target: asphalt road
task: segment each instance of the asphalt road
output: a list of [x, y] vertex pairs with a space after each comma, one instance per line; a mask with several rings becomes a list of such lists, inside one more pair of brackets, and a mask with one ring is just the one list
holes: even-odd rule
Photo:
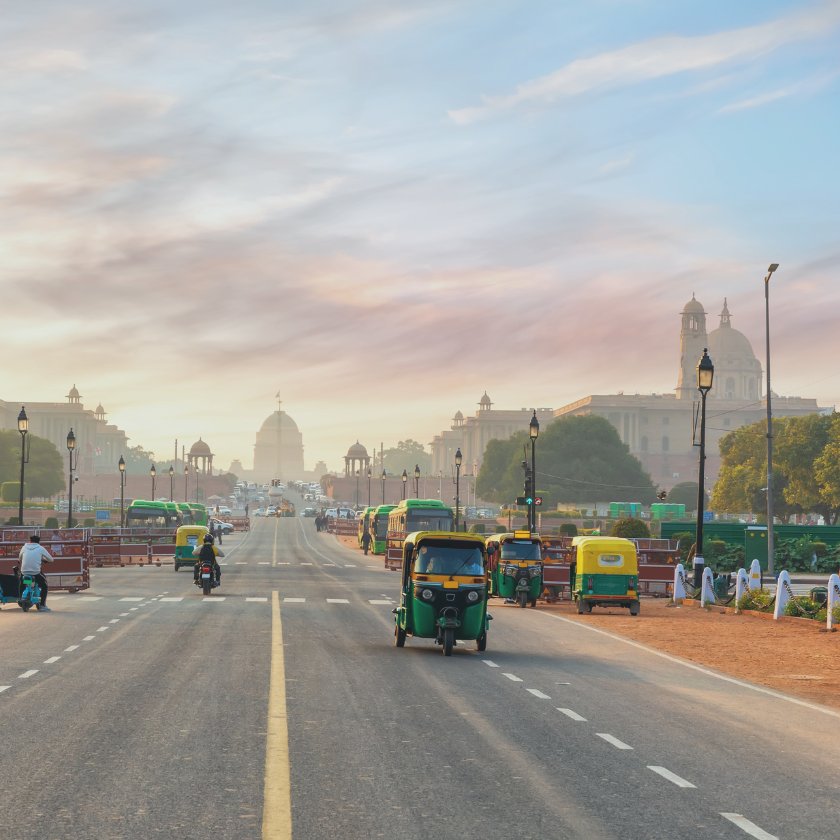
[[[393, 604], [398, 598], [398, 575], [316, 531], [310, 519], [259, 520], [245, 541], [226, 540], [222, 586], [206, 601], [187, 572], [170, 568], [94, 570], [92, 595], [51, 596], [52, 613], [23, 613], [15, 606], [0, 610], [0, 718], [0, 825], [7, 838], [288, 837], [288, 830], [265, 804], [266, 733], [277, 722], [268, 715], [273, 660], [283, 662], [293, 838], [733, 838], [836, 838], [840, 714], [736, 681], [547, 612], [491, 603], [492, 622], [485, 654], [461, 644], [450, 659], [429, 641], [409, 639], [404, 650], [393, 647]], [[272, 620], [272, 593], [277, 591], [282, 645]], [[269, 794], [289, 784], [270, 770]]]

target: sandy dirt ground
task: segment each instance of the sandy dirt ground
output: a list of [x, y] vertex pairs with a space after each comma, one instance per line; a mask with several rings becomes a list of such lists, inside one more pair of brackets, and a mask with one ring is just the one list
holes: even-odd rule
[[[745, 680], [809, 700], [840, 708], [840, 633], [819, 633], [826, 625], [815, 622], [778, 622], [745, 614], [740, 615], [714, 608], [708, 611], [692, 606], [673, 607], [663, 600], [643, 598], [640, 617], [630, 617], [627, 610], [596, 608], [590, 615], [578, 615], [572, 604], [538, 605], [537, 610], [557, 612], [565, 616], [635, 640], [652, 647]], [[343, 545], [358, 550], [356, 537], [337, 537]], [[370, 555], [373, 563], [383, 563], [383, 557]]]

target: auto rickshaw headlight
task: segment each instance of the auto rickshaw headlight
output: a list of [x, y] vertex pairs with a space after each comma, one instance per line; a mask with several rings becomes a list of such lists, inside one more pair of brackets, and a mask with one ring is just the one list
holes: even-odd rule
[[467, 595], [467, 600], [471, 602], [475, 602], [479, 600], [480, 594], [477, 590], [470, 590]]
[[423, 589], [421, 593], [421, 597], [425, 600], [432, 600], [434, 596], [433, 590], [429, 589]]

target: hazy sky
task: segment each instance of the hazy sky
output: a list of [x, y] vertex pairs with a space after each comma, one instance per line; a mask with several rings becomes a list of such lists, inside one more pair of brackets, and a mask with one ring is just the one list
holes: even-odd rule
[[691, 2], [649, 0], [378, 2], [311, 0], [305, 3], [195, 0], [10, 3], [0, 13], [0, 346], [4, 373], [0, 399], [59, 401], [75, 381], [91, 409], [99, 400], [134, 442], [168, 456], [173, 441], [208, 440], [221, 463], [251, 460], [255, 431], [272, 409], [276, 390], [303, 432], [308, 469], [321, 457], [334, 469], [351, 442], [431, 441], [458, 409], [471, 413], [486, 389], [498, 407], [560, 406], [591, 393], [670, 391], [677, 382], [679, 311], [695, 291], [715, 327], [725, 294], [734, 320], [763, 359], [763, 276], [770, 261], [782, 264], [773, 281], [774, 390], [840, 404], [839, 283], [840, 2]]

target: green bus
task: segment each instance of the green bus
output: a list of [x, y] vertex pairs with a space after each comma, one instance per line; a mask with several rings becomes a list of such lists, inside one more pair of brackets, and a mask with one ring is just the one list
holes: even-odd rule
[[362, 537], [365, 531], [369, 530], [370, 524], [370, 514], [375, 511], [375, 507], [370, 506], [359, 512], [357, 520], [358, 522], [358, 541], [359, 547], [362, 547]]
[[178, 528], [182, 523], [182, 515], [174, 503], [150, 501], [133, 500], [125, 515], [125, 527], [158, 528]]
[[454, 532], [454, 511], [438, 500], [407, 499], [400, 502], [400, 504], [392, 509], [389, 515], [388, 531], [405, 532], [405, 533], [439, 531], [444, 532]]
[[[190, 511], [191, 519], [191, 524], [205, 526], [207, 526], [207, 512], [206, 508], [203, 504], [193, 503], [179, 503], [179, 507], [182, 511], [183, 515], [186, 516], [185, 510]], [[184, 524], [188, 524], [185, 517]]]
[[371, 548], [373, 554], [384, 554], [386, 550], [387, 537], [387, 533], [389, 529], [389, 514], [396, 507], [392, 505], [380, 505], [370, 510], [369, 519], [369, 531], [372, 537]]

